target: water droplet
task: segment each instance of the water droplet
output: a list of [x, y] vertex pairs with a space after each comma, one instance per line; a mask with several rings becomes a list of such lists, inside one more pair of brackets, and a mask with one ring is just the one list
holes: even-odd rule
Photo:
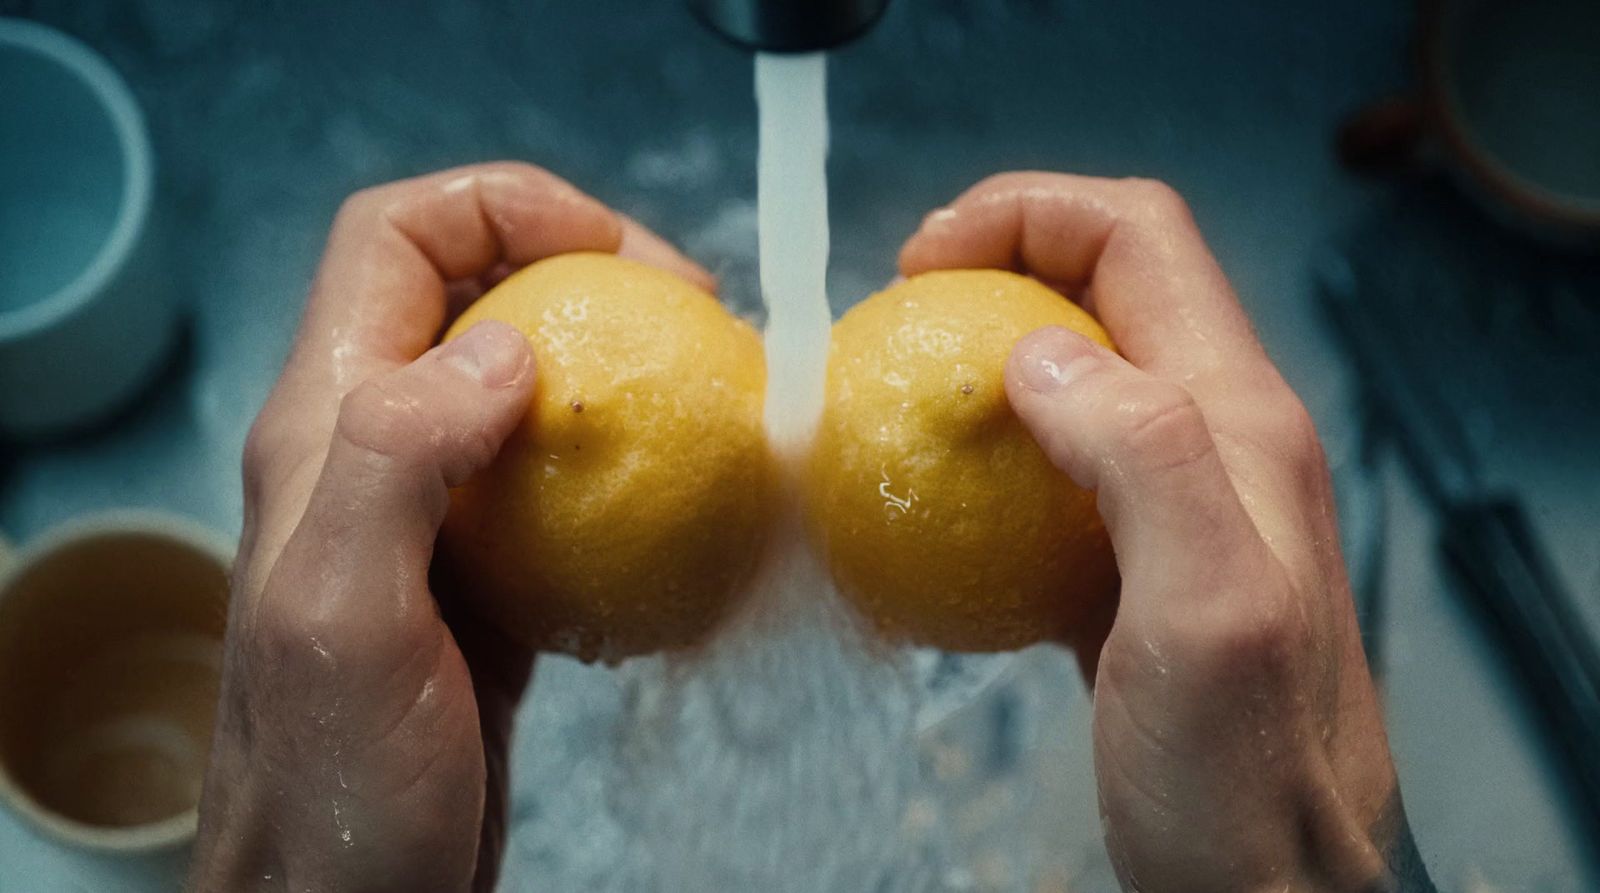
[[897, 511], [902, 515], [907, 514], [918, 497], [913, 489], [908, 489], [904, 497], [895, 495], [890, 489], [892, 482], [886, 470], [882, 474], [882, 479], [877, 489], [878, 495], [885, 500], [885, 511]]
[[352, 834], [351, 830], [342, 817], [342, 813], [338, 800], [332, 801], [333, 818], [335, 826], [338, 831], [338, 835], [342, 843], [348, 846], [352, 845]]

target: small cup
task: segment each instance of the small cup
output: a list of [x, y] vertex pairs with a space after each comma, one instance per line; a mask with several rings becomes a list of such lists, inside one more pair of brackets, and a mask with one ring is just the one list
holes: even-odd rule
[[50, 28], [16, 19], [0, 19], [0, 383], [0, 435], [28, 438], [57, 434], [102, 420], [142, 389], [158, 370], [176, 336], [176, 298], [169, 279], [160, 268], [151, 224], [154, 165], [144, 118], [126, 84], [103, 59], [83, 44]]
[[1442, 165], [1487, 210], [1519, 232], [1555, 246], [1590, 251], [1600, 250], [1600, 61], [1592, 38], [1600, 24], [1600, 5], [1588, 0], [1549, 0], [1532, 3], [1484, 2], [1480, 0], [1425, 0], [1417, 6], [1418, 83], [1409, 93], [1388, 97], [1358, 112], [1340, 128], [1339, 151], [1344, 162], [1357, 169], [1431, 169]]
[[208, 755], [219, 683], [231, 546], [216, 534], [174, 517], [146, 511], [102, 514], [66, 525], [15, 551], [0, 573], [0, 803], [67, 847], [110, 858], [177, 851], [194, 837], [201, 779]]

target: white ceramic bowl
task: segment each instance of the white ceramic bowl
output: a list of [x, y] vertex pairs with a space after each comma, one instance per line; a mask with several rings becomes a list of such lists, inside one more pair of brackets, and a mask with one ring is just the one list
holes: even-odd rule
[[77, 40], [50, 28], [20, 20], [0, 19], [0, 384], [0, 434], [28, 437], [53, 433], [101, 420], [147, 384], [175, 337], [175, 294], [156, 259], [151, 227], [154, 163], [144, 118], [127, 86], [105, 60]]

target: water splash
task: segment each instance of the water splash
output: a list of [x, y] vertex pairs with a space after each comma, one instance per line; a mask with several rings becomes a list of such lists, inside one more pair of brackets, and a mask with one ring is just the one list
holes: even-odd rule
[[830, 591], [827, 581], [791, 515], [752, 583], [751, 602], [729, 628], [690, 662], [635, 668], [625, 687], [625, 717], [618, 740], [618, 770], [607, 801], [613, 817], [639, 835], [633, 879], [667, 889], [794, 891], [932, 889], [936, 865], [903, 831], [918, 778], [913, 720], [916, 706], [907, 664], [878, 655]]

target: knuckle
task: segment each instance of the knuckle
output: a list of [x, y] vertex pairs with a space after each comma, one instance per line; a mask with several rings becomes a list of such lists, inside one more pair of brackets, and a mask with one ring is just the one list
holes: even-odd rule
[[1119, 413], [1117, 435], [1122, 452], [1146, 472], [1168, 471], [1191, 465], [1214, 449], [1202, 412], [1190, 393], [1176, 384], [1152, 383], [1140, 394], [1115, 404]]
[[332, 589], [278, 589], [270, 593], [247, 628], [247, 653], [261, 674], [280, 680], [303, 697], [318, 698], [317, 692], [327, 693], [329, 676], [336, 674], [359, 686], [375, 680], [386, 679], [437, 645], [428, 632], [430, 626], [418, 613], [423, 602], [408, 600], [393, 617], [394, 624], [386, 636], [372, 636], [359, 633], [370, 623], [370, 597], [379, 593], [350, 590], [364, 584], [353, 581]]
[[1112, 637], [1104, 644], [1096, 669], [1096, 686], [1105, 689], [1120, 689], [1126, 686], [1143, 686], [1170, 678], [1170, 668], [1163, 650], [1147, 639], [1141, 645], [1131, 643], [1126, 639]]
[[351, 642], [360, 649], [363, 637], [341, 635], [339, 628], [318, 610], [295, 610], [293, 606], [263, 607], [252, 626], [251, 644], [253, 656], [261, 670], [303, 691], [316, 686], [336, 669], [352, 669], [360, 665], [362, 656], [351, 653]]
[[344, 199], [336, 215], [336, 222], [346, 222], [378, 216], [387, 207], [392, 204], [392, 186], [386, 185], [367, 187], [352, 193]]
[[504, 175], [518, 177], [540, 182], [565, 182], [543, 167], [528, 162], [513, 160], [499, 160], [484, 164], [478, 170], [481, 174]]
[[975, 184], [975, 188], [979, 189], [997, 191], [1019, 186], [1040, 175], [1029, 171], [1005, 171], [986, 176]]
[[1277, 429], [1282, 448], [1299, 467], [1319, 468], [1323, 462], [1323, 453], [1321, 441], [1316, 426], [1309, 413], [1298, 399], [1290, 398], [1278, 412]]
[[279, 600], [268, 598], [249, 623], [247, 633], [253, 652], [264, 665], [279, 671], [287, 671], [312, 663], [322, 642], [328, 635], [320, 615], [307, 611], [294, 610]]
[[1023, 192], [1048, 184], [1053, 181], [1065, 179], [1064, 175], [1038, 171], [1021, 170], [1002, 172], [986, 176], [971, 187], [965, 195], [971, 197], [1001, 196]]
[[1004, 191], [1015, 185], [1022, 175], [1015, 171], [1008, 171], [988, 175], [974, 183], [968, 191], [973, 194], [988, 193]]
[[1319, 480], [1326, 465], [1322, 444], [1314, 421], [1301, 401], [1286, 387], [1279, 386], [1255, 396], [1239, 409], [1238, 429], [1243, 433], [1261, 459], [1274, 463], [1303, 478]]
[[275, 424], [268, 410], [264, 410], [257, 418], [248, 431], [241, 455], [241, 464], [242, 474], [247, 484], [252, 484], [262, 479], [271, 465], [273, 457], [277, 451], [278, 436]]
[[342, 399], [335, 428], [336, 437], [364, 452], [401, 462], [411, 461], [418, 448], [431, 442], [435, 435], [433, 427], [423, 416], [416, 401], [396, 391], [379, 380], [371, 380], [356, 387]]
[[358, 230], [384, 222], [391, 222], [405, 217], [408, 205], [414, 203], [415, 182], [410, 180], [400, 180], [361, 189], [347, 196], [338, 210], [334, 224], [334, 229], [347, 228]]
[[538, 206], [560, 207], [574, 202], [593, 201], [574, 185], [542, 167], [525, 162], [501, 160], [456, 169], [453, 182], [471, 181], [480, 192], [479, 200], [490, 205], [527, 203]]
[[1235, 601], [1219, 609], [1215, 616], [1191, 629], [1190, 651], [1200, 662], [1207, 676], [1219, 681], [1246, 683], [1256, 686], [1289, 682], [1309, 640], [1302, 615], [1289, 593], [1280, 589], [1269, 589], [1264, 592], [1252, 592], [1244, 606]]
[[1315, 424], [1305, 406], [1286, 385], [1279, 385], [1257, 394], [1250, 402], [1274, 444], [1280, 451], [1298, 458], [1320, 454], [1320, 443]]
[[1149, 220], [1187, 219], [1190, 215], [1189, 205], [1179, 192], [1164, 181], [1148, 178], [1128, 178], [1121, 181], [1131, 197], [1131, 205], [1139, 215]]
[[304, 432], [295, 427], [291, 414], [286, 412], [279, 397], [270, 397], [257, 416], [247, 433], [240, 460], [241, 474], [247, 487], [255, 487], [282, 470], [278, 467], [293, 460], [289, 458], [305, 437]]

